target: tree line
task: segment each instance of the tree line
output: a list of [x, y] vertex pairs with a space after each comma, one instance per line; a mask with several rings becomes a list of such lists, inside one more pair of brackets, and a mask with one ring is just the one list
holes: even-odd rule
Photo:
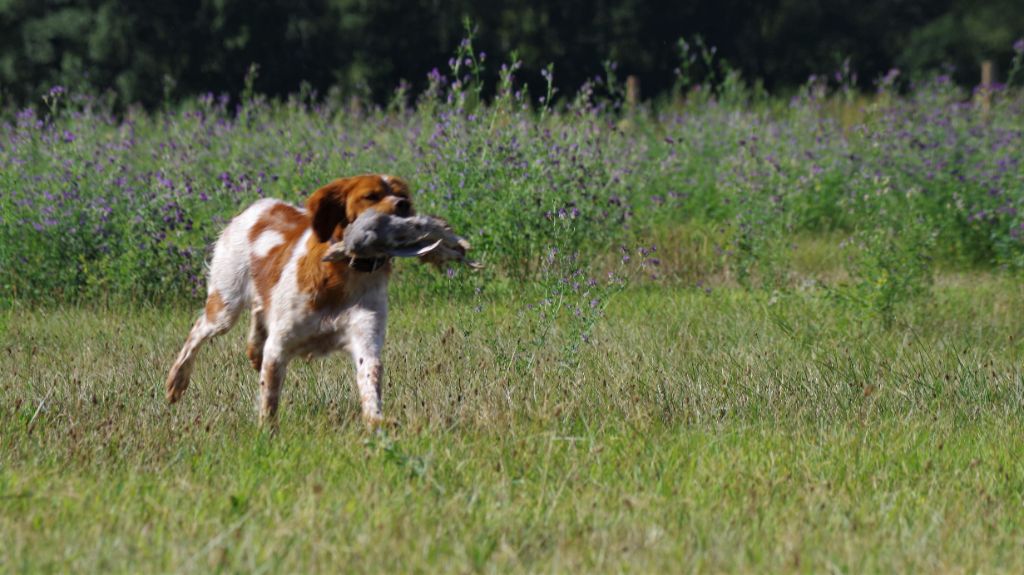
[[848, 60], [863, 89], [895, 66], [903, 70], [903, 79], [944, 70], [964, 85], [977, 81], [979, 60], [994, 59], [1000, 71], [1009, 66], [1014, 41], [1024, 35], [1024, 2], [1017, 0], [771, 0], [756, 3], [740, 0], [654, 2], [635, 0], [253, 0], [0, 0], [0, 97], [6, 105], [32, 104], [53, 85], [115, 94], [120, 103], [138, 102], [148, 107], [205, 92], [239, 94], [252, 64], [259, 66], [252, 89], [275, 97], [295, 92], [305, 85], [323, 94], [331, 88], [385, 102], [400, 82], [421, 90], [431, 69], [447, 72], [447, 63], [465, 33], [464, 20], [472, 21], [475, 49], [484, 53], [485, 76], [495, 78], [501, 62], [515, 51], [527, 75], [539, 86], [541, 69], [554, 63], [554, 84], [564, 93], [574, 92], [585, 80], [601, 73], [606, 61], [617, 61], [619, 73], [638, 76], [645, 97], [667, 92], [675, 84], [682, 58], [679, 39], [701, 40], [715, 62], [726, 63], [748, 80], [759, 79], [771, 90], [782, 91], [803, 83], [812, 74], [831, 73]]

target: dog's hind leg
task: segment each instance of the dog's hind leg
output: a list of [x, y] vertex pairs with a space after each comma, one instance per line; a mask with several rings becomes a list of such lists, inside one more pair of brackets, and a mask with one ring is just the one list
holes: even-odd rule
[[251, 313], [251, 319], [247, 347], [247, 355], [254, 369], [259, 372], [262, 366], [264, 348], [268, 335], [265, 314], [262, 307], [258, 304], [253, 306]]
[[257, 204], [231, 221], [222, 233], [216, 244], [211, 261], [208, 282], [208, 296], [204, 311], [196, 321], [166, 380], [167, 402], [174, 403], [179, 399], [188, 386], [196, 354], [201, 346], [209, 339], [227, 331], [235, 324], [244, 306], [251, 302], [251, 283], [249, 265], [250, 253], [247, 239], [248, 231], [267, 204]]
[[285, 379], [289, 358], [279, 341], [274, 338], [264, 343], [264, 347], [260, 375], [259, 424], [272, 430], [276, 427], [280, 393]]
[[177, 401], [188, 387], [189, 382], [196, 355], [200, 347], [209, 339], [227, 331], [234, 325], [238, 318], [242, 306], [239, 301], [225, 300], [217, 290], [211, 290], [204, 311], [194, 324], [187, 339], [167, 377], [166, 384], [166, 395], [168, 402], [173, 403]]

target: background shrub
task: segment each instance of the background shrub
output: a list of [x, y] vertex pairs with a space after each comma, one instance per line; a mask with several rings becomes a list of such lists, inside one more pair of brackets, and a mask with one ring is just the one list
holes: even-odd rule
[[908, 273], [911, 285], [928, 284], [918, 271], [936, 262], [1017, 270], [1024, 264], [1021, 210], [1024, 176], [1019, 150], [1024, 148], [1024, 94], [1013, 88], [998, 89], [984, 109], [943, 76], [917, 84], [905, 98], [886, 91], [869, 100], [853, 95], [842, 71], [831, 81], [813, 77], [791, 100], [769, 99], [737, 78], [720, 86], [697, 83], [685, 99], [626, 107], [612, 66], [573, 95], [556, 96], [553, 69], [545, 70], [542, 94], [531, 94], [519, 77], [521, 63], [514, 56], [502, 67], [493, 100], [481, 100], [485, 56], [467, 39], [446, 73], [431, 71], [428, 89], [412, 104], [401, 87], [386, 109], [304, 91], [280, 101], [256, 93], [253, 69], [244, 100], [233, 107], [228, 97], [208, 94], [157, 113], [134, 108], [116, 115], [107, 99], [55, 87], [46, 94], [46, 108], [11, 110], [0, 128], [0, 296], [6, 300], [55, 301], [106, 298], [167, 301], [200, 293], [210, 246], [227, 219], [260, 196], [299, 202], [331, 178], [365, 172], [397, 173], [410, 180], [420, 212], [444, 216], [472, 241], [487, 270], [481, 275], [438, 276], [411, 266], [405, 269], [426, 292], [441, 288], [469, 293], [507, 278], [519, 284], [544, 277], [548, 253], [575, 254], [597, 272], [605, 272], [621, 246], [649, 245], [655, 237], [701, 234], [704, 258], [719, 259], [726, 276], [750, 288], [786, 289], [793, 283], [790, 258], [793, 240], [806, 233], [848, 242], [864, 253], [851, 259], [860, 298], [885, 315], [891, 303], [917, 290], [893, 285], [870, 299], [863, 290], [881, 273]]

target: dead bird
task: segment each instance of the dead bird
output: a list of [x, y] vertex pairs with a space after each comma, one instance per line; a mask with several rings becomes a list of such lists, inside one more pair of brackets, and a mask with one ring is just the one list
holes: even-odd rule
[[468, 241], [455, 233], [447, 222], [441, 218], [420, 215], [405, 217], [381, 213], [369, 208], [345, 229], [343, 239], [330, 247], [324, 256], [323, 261], [340, 261], [357, 258], [408, 257], [419, 257], [422, 261], [441, 267], [450, 262], [461, 262], [476, 270], [483, 266], [465, 257], [471, 246]]

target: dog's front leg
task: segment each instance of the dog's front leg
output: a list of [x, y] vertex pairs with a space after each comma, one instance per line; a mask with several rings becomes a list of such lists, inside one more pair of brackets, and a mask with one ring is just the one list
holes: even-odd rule
[[356, 369], [356, 382], [360, 398], [364, 423], [369, 427], [376, 427], [384, 423], [381, 407], [381, 391], [383, 372], [381, 359], [386, 327], [386, 309], [382, 310], [356, 310], [353, 314], [349, 329], [349, 346]]
[[357, 369], [357, 378], [362, 408], [362, 415], [365, 425], [371, 429], [380, 426], [384, 421], [381, 408], [381, 385], [383, 369], [379, 357], [365, 359], [364, 364]]

